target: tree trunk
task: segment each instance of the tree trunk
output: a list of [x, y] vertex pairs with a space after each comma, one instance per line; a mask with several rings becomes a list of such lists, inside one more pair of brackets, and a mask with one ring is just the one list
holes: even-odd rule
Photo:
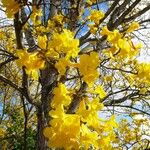
[[43, 134], [43, 130], [45, 126], [43, 125], [45, 125], [44, 116], [43, 110], [42, 106], [41, 106], [37, 108], [37, 150], [46, 150], [47, 149], [46, 146], [46, 140]]

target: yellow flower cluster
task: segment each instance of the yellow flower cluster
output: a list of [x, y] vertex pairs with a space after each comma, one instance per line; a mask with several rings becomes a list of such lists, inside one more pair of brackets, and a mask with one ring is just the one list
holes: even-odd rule
[[103, 99], [107, 94], [104, 89], [103, 86], [99, 85], [95, 88], [95, 89], [93, 93], [96, 94], [98, 94], [100, 99]]
[[120, 138], [126, 143], [134, 142], [141, 139], [138, 138], [142, 136], [140, 135], [141, 136], [137, 135], [140, 134], [140, 130], [139, 127], [134, 127], [136, 128], [131, 127], [129, 123], [126, 119], [125, 119], [121, 120], [121, 121], [119, 125], [119, 129], [118, 127], [120, 134], [121, 132], [121, 137]]
[[95, 10], [91, 10], [90, 16], [87, 18], [92, 21], [96, 24], [98, 25], [100, 20], [104, 17], [104, 13], [100, 10], [99, 10], [93, 9]]
[[105, 26], [102, 28], [101, 35], [107, 35], [107, 39], [110, 43], [115, 44], [119, 41], [118, 40], [122, 38], [121, 32], [120, 34], [118, 30], [110, 31], [108, 30], [107, 26]]
[[64, 17], [64, 16], [60, 14], [55, 15], [53, 18], [52, 17], [49, 21], [48, 19], [48, 24], [46, 28], [46, 32], [50, 32], [53, 33], [57, 32], [61, 32], [64, 27], [64, 22], [65, 24]]
[[0, 127], [0, 139], [3, 138], [5, 133], [3, 128]]
[[38, 46], [42, 49], [46, 49], [47, 43], [47, 36], [46, 35], [40, 36], [39, 34], [37, 41], [38, 39]]
[[44, 135], [49, 139], [48, 142], [48, 146], [51, 148], [59, 148], [70, 149], [70, 150], [73, 148], [78, 149], [78, 138], [80, 134], [80, 117], [77, 115], [66, 114], [65, 112], [65, 108], [71, 103], [71, 97], [69, 96], [70, 92], [69, 92], [64, 84], [60, 83], [59, 83], [58, 87], [55, 88], [53, 92], [54, 96], [52, 100], [51, 107], [54, 109], [50, 111], [49, 115], [53, 118], [50, 122], [50, 126], [52, 127], [46, 127], [44, 131]]
[[100, 20], [104, 17], [104, 13], [102, 11], [98, 10], [94, 10], [96, 9], [92, 10], [91, 9], [90, 17], [89, 15], [87, 19], [93, 22], [92, 24], [88, 24], [89, 29], [90, 27], [90, 31], [92, 34], [96, 34], [96, 32], [98, 29], [98, 25]]
[[79, 49], [79, 41], [78, 39], [74, 39], [74, 36], [72, 32], [66, 29], [64, 29], [62, 33], [58, 34], [60, 33], [55, 32], [52, 37], [52, 41], [51, 39], [48, 43], [48, 49], [46, 53], [46, 57], [53, 57], [57, 59], [59, 59], [55, 66], [60, 74], [61, 75], [63, 75], [65, 72], [67, 66], [71, 65], [70, 58], [74, 58], [78, 55]]
[[17, 64], [22, 67], [23, 66], [25, 66], [27, 74], [31, 74], [31, 76], [35, 79], [39, 78], [38, 77], [38, 70], [44, 68], [45, 64], [44, 58], [46, 58], [51, 59], [51, 58], [56, 60], [55, 66], [58, 71], [61, 74], [59, 75], [64, 75], [67, 67], [75, 65], [69, 60], [72, 58], [73, 58], [77, 57], [79, 50], [79, 41], [78, 39], [74, 39], [74, 35], [73, 34], [70, 30], [64, 29], [62, 33], [54, 32], [52, 36], [51, 40], [48, 41], [48, 39], [46, 35], [39, 35], [37, 38], [38, 46], [42, 49], [38, 52], [32, 53], [28, 53], [28, 52], [24, 50], [20, 50], [17, 52], [17, 56], [20, 58], [17, 60]]
[[60, 58], [58, 62], [55, 64], [55, 69], [56, 67], [60, 75], [64, 75], [66, 71], [66, 67], [70, 67], [73, 66], [73, 63], [69, 61], [71, 60], [64, 58]]
[[150, 63], [148, 62], [142, 62], [136, 61], [134, 65], [136, 74], [130, 74], [132, 75], [128, 76], [128, 80], [131, 86], [134, 85], [132, 86], [136, 85], [138, 87], [140, 94], [146, 94], [148, 90], [149, 92], [150, 88]]
[[37, 9], [37, 7], [36, 6], [32, 6], [32, 13], [30, 17], [30, 18], [32, 21], [33, 25], [36, 25], [37, 26], [41, 24], [41, 18], [40, 18], [42, 15], [42, 9]]
[[63, 23], [64, 16], [60, 14], [56, 14], [58, 15], [55, 15], [52, 19], [55, 24], [62, 25]]
[[91, 33], [95, 35], [97, 31], [98, 30], [97, 25], [93, 24], [89, 24], [88, 26], [90, 30], [90, 34]]
[[38, 78], [38, 73], [39, 69], [43, 69], [45, 65], [45, 61], [41, 58], [38, 52], [33, 53], [29, 53], [25, 50], [18, 50], [17, 52], [17, 56], [20, 58], [16, 61], [17, 63], [17, 64], [19, 67], [23, 67], [24, 65], [27, 74], [32, 76], [33, 78], [33, 79], [37, 80]]
[[83, 76], [83, 79], [90, 87], [93, 86], [94, 82], [98, 79], [99, 75], [99, 73], [97, 69], [97, 66], [98, 68], [100, 62], [98, 53], [94, 52], [91, 52], [90, 55], [86, 54], [81, 55], [80, 57], [80, 61], [78, 65], [78, 67], [80, 71]]
[[[36, 36], [43, 35], [44, 32], [44, 34], [49, 33], [53, 34], [57, 32], [57, 33], [61, 33], [64, 28], [64, 22], [65, 24], [64, 17], [64, 16], [60, 14], [55, 15], [51, 18], [48, 21], [46, 26], [43, 26], [42, 23], [42, 14], [43, 16], [42, 10], [41, 8], [37, 8], [34, 4], [32, 7], [32, 12], [30, 17], [32, 25], [34, 26], [34, 29], [32, 33]], [[29, 28], [27, 23], [25, 26], [24, 24], [24, 29]]]
[[6, 35], [4, 34], [6, 34], [1, 28], [0, 31], [0, 41], [6, 39]]
[[51, 104], [52, 108], [55, 108], [62, 107], [58, 105], [68, 106], [70, 104], [71, 100], [70, 95], [69, 97], [69, 92], [64, 84], [60, 83], [58, 86], [58, 87], [55, 88], [53, 92], [53, 93], [55, 96], [54, 95], [53, 100]]
[[12, 16], [18, 12], [20, 8], [19, 3], [15, 0], [9, 0], [9, 3], [8, 0], [2, 0], [2, 3], [3, 5], [6, 9], [6, 13], [8, 18], [14, 17]]
[[53, 40], [50, 40], [48, 44], [48, 48], [50, 49], [49, 51], [53, 50], [54, 51], [58, 53], [59, 55], [64, 54], [66, 58], [70, 58], [71, 57], [75, 58], [77, 55], [79, 51], [78, 45], [79, 47], [79, 41], [78, 39], [74, 39], [74, 35], [73, 34], [70, 30], [64, 29], [62, 33], [60, 33], [60, 34], [56, 32], [56, 33], [53, 34], [52, 39]]
[[86, 0], [86, 3], [90, 5], [91, 5], [97, 2], [96, 0]]
[[150, 85], [150, 63], [139, 63], [137, 67], [138, 75], [137, 75], [141, 82], [146, 83], [149, 85]]
[[71, 148], [78, 149], [79, 146], [78, 142], [78, 138], [80, 134], [80, 119], [78, 115], [65, 114], [63, 107], [59, 107], [55, 110], [50, 112], [51, 117], [53, 117], [53, 118], [50, 122], [50, 126], [52, 127], [46, 127], [44, 130], [44, 135], [49, 139], [48, 142], [48, 147], [53, 148], [64, 148], [65, 150], [69, 149], [69, 150], [73, 149]]
[[[112, 46], [106, 50], [106, 54], [107, 52], [109, 56], [113, 58], [116, 53], [117, 55], [118, 56], [122, 58], [130, 58], [130, 59], [137, 55], [139, 52], [139, 48], [140, 50], [141, 46], [140, 44], [134, 45], [132, 41], [130, 41], [132, 40], [126, 37], [122, 37], [124, 36], [117, 30], [111, 31], [110, 32], [106, 26], [102, 28], [101, 35], [103, 35], [107, 36], [107, 40], [109, 41]], [[133, 25], [131, 25], [132, 30], [133, 29]]]
[[[77, 149], [75, 150], [84, 149], [88, 149], [92, 146], [95, 149], [99, 149], [106, 150], [106, 148], [110, 149], [112, 148], [112, 144], [111, 142], [115, 140], [115, 136], [114, 129], [118, 126], [115, 120], [115, 117], [113, 116], [108, 120], [103, 120], [99, 118], [98, 112], [104, 108], [103, 104], [99, 102], [98, 98], [93, 99], [83, 98], [76, 113], [74, 114], [67, 114], [66, 112], [70, 103], [71, 103], [71, 98], [70, 93], [67, 89], [65, 85], [61, 83], [57, 85], [59, 86], [54, 89], [53, 95], [54, 94], [51, 105], [52, 109], [49, 114], [52, 118], [53, 119], [49, 122], [50, 127], [46, 127], [43, 132], [45, 137], [48, 139], [48, 147], [53, 148], [65, 148], [63, 149], [68, 150]], [[101, 144], [105, 142], [105, 145]]]
[[140, 27], [139, 23], [135, 22], [132, 22], [129, 27], [128, 26], [127, 33], [128, 33], [132, 32]]

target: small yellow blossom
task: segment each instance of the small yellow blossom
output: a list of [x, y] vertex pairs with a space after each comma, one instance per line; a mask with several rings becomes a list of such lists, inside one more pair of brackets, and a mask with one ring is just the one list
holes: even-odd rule
[[[98, 73], [97, 68], [99, 65], [100, 60], [99, 59], [98, 53], [94, 52], [91, 52], [90, 55], [84, 54], [80, 56], [80, 61], [78, 65], [78, 67], [80, 71], [83, 76], [83, 80], [90, 86], [94, 85], [93, 84], [99, 76], [99, 71]], [[88, 63], [89, 61], [90, 59], [90, 63]]]
[[3, 128], [0, 127], [0, 138], [3, 138], [5, 133]]
[[121, 33], [117, 30], [111, 31], [110, 32], [106, 26], [102, 28], [101, 35], [106, 35], [107, 36], [107, 40], [113, 44], [116, 44], [121, 37], [122, 37]]
[[137, 75], [140, 80], [145, 83], [150, 84], [150, 68], [149, 70], [150, 66], [150, 63], [139, 63], [137, 67], [138, 74]]
[[132, 32], [140, 27], [139, 23], [135, 22], [132, 22], [130, 26], [128, 27], [127, 32], [128, 33]]
[[92, 21], [96, 24], [99, 24], [99, 21], [104, 17], [104, 13], [102, 11], [98, 10], [94, 10], [96, 9], [92, 10], [91, 9], [91, 13], [89, 17], [87, 18]]
[[52, 148], [63, 148], [67, 150], [75, 149], [79, 149], [79, 144], [77, 139], [79, 139], [80, 131], [80, 117], [77, 115], [64, 114], [64, 116], [63, 118], [55, 119], [52, 120], [53, 124], [52, 122], [51, 127], [48, 127], [44, 129], [44, 135], [49, 139], [48, 142], [48, 146]]
[[90, 32], [95, 35], [98, 29], [95, 25], [96, 24], [89, 24], [88, 27], [90, 28]]
[[105, 76], [104, 79], [105, 82], [111, 82], [113, 79], [113, 77], [111, 76]]
[[57, 69], [60, 75], [64, 75], [66, 70], [66, 68], [68, 65], [69, 67], [71, 63], [69, 59], [68, 61], [66, 58], [60, 58], [59, 60], [55, 65], [55, 66]]
[[65, 54], [66, 56], [66, 58], [70, 58], [71, 57], [75, 58], [77, 55], [79, 51], [78, 45], [79, 47], [79, 41], [78, 39], [74, 39], [74, 36], [72, 32], [66, 29], [64, 29], [62, 33], [58, 34], [60, 33], [54, 33], [52, 37], [52, 40], [48, 43], [49, 45], [49, 47], [53, 48], [57, 53], [61, 54]]
[[39, 69], [43, 69], [45, 66], [45, 62], [38, 54], [38, 52], [33, 53], [29, 53], [25, 50], [18, 50], [17, 52], [17, 56], [20, 58], [16, 61], [18, 66], [21, 67], [23, 67], [24, 65], [27, 74], [30, 75], [36, 80], [38, 79], [38, 73]]
[[20, 7], [19, 3], [17, 2], [19, 1], [13, 0], [9, 0], [9, 3], [8, 0], [2, 0], [2, 3], [5, 8], [6, 6], [6, 13], [8, 18], [12, 18], [13, 16], [14, 15], [19, 11]]
[[67, 106], [70, 104], [71, 100], [70, 95], [69, 97], [69, 92], [64, 84], [61, 83], [58, 85], [59, 86], [55, 88], [53, 92], [54, 95], [53, 100], [51, 104], [52, 108], [56, 108], [60, 105]]
[[42, 9], [38, 9], [34, 4], [32, 7], [32, 13], [30, 17], [30, 18], [32, 21], [34, 25], [38, 25], [41, 24]]
[[81, 129], [81, 140], [80, 138], [81, 142], [81, 146], [82, 146], [86, 149], [90, 149], [88, 148], [92, 145], [91, 144], [96, 148], [98, 148], [98, 142], [97, 144], [98, 137], [98, 133], [94, 131], [91, 131], [86, 125], [82, 124]]
[[94, 93], [99, 94], [99, 98], [102, 99], [107, 95], [103, 87], [101, 86], [97, 86], [95, 90], [94, 89]]
[[56, 15], [51, 19], [57, 23], [62, 24], [63, 24], [63, 17], [64, 19], [63, 15], [59, 14], [60, 15]]
[[46, 49], [47, 43], [47, 39], [46, 35], [42, 36], [38, 36], [38, 44], [41, 49]]

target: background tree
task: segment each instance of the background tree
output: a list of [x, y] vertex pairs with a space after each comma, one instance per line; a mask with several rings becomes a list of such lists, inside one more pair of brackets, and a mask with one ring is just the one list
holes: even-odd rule
[[[79, 0], [35, 0], [30, 1], [26, 0], [2, 0], [0, 11], [2, 15], [0, 22], [0, 88], [1, 92], [0, 121], [0, 131], [1, 145], [3, 149], [35, 149], [42, 150], [50, 148], [69, 149], [100, 149], [104, 150], [111, 149], [149, 149], [150, 145], [149, 118], [150, 113], [149, 109], [150, 77], [149, 63], [139, 61], [139, 55], [145, 50], [149, 48], [148, 45], [149, 12], [150, 6], [147, 1], [139, 0], [89, 0], [85, 1]], [[141, 50], [141, 43], [144, 45]]]

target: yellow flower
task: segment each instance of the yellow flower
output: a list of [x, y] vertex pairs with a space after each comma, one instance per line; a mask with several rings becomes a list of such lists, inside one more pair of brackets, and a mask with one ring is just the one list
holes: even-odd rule
[[91, 13], [89, 17], [87, 18], [89, 19], [95, 23], [95, 24], [99, 24], [99, 21], [104, 17], [104, 13], [102, 11], [98, 10], [94, 10], [96, 9], [92, 10], [91, 9]]
[[48, 20], [48, 29], [51, 29], [55, 27], [55, 23], [51, 20]]
[[2, 40], [6, 39], [6, 33], [2, 30], [0, 28], [0, 40]]
[[94, 131], [91, 131], [86, 125], [82, 124], [81, 127], [81, 138], [80, 136], [81, 148], [82, 146], [86, 149], [90, 149], [88, 148], [92, 145], [96, 148], [98, 148], [98, 142], [97, 144], [98, 137], [98, 133]]
[[137, 67], [138, 74], [137, 75], [138, 77], [142, 82], [150, 84], [150, 63], [139, 63]]
[[101, 35], [105, 36], [103, 35], [107, 35], [111, 34], [111, 31], [108, 30], [107, 26], [105, 26], [102, 28]]
[[[93, 86], [94, 83], [99, 76], [99, 74], [97, 70], [97, 68], [99, 65], [100, 60], [99, 59], [98, 53], [94, 52], [91, 52], [90, 55], [84, 54], [80, 56], [80, 61], [78, 65], [78, 67], [80, 71], [83, 76], [83, 79], [90, 87]], [[89, 61], [90, 59], [90, 63], [88, 63]]]
[[26, 70], [26, 72], [27, 74], [32, 76], [33, 78], [33, 79], [37, 80], [38, 78], [38, 73], [39, 69], [43, 69], [45, 66], [45, 62], [38, 54], [38, 52], [33, 53], [29, 53], [25, 50], [18, 50], [17, 53], [17, 55], [19, 58], [16, 62], [19, 67], [23, 67], [24, 66]]
[[42, 36], [38, 36], [38, 44], [41, 49], [46, 49], [47, 43], [47, 39], [46, 35]]
[[17, 2], [19, 1], [13, 0], [9, 0], [9, 3], [8, 0], [2, 0], [2, 3], [5, 8], [6, 6], [6, 13], [8, 18], [14, 17], [12, 16], [17, 13], [19, 11], [20, 7], [19, 3]]
[[42, 9], [38, 9], [34, 4], [32, 7], [32, 13], [30, 17], [30, 18], [32, 21], [34, 25], [38, 25], [41, 24], [41, 19], [40, 18], [42, 15]]
[[90, 32], [95, 35], [98, 29], [99, 28], [95, 27], [95, 24], [89, 24], [88, 27], [90, 28]]
[[102, 103], [100, 103], [98, 99], [94, 99], [90, 101], [88, 98], [84, 98], [80, 103], [79, 107], [76, 113], [77, 114], [81, 116], [81, 120], [84, 122], [86, 122], [88, 126], [93, 128], [96, 129], [100, 127], [100, 122], [98, 114], [98, 111], [102, 110], [104, 106]]
[[115, 31], [111, 32], [112, 33], [108, 35], [107, 38], [108, 41], [114, 44], [118, 42], [118, 41], [122, 36], [119, 32], [118, 30], [113, 30]]
[[111, 76], [104, 76], [104, 81], [109, 82], [111, 82], [113, 79], [113, 77]]
[[78, 39], [74, 39], [74, 36], [72, 32], [66, 29], [64, 29], [62, 33], [58, 34], [60, 33], [54, 33], [52, 37], [52, 40], [48, 43], [50, 48], [53, 48], [57, 53], [61, 54], [65, 54], [66, 56], [66, 58], [70, 58], [71, 57], [75, 58], [78, 54], [79, 50], [78, 45], [79, 47], [79, 41]]
[[[63, 118], [65, 114], [64, 111], [64, 109], [63, 104], [60, 104], [60, 106], [59, 104], [55, 110], [52, 110], [49, 112], [49, 116], [56, 119], [57, 118]], [[50, 124], [51, 124], [51, 123], [50, 122]]]
[[102, 28], [101, 35], [106, 35], [107, 37], [108, 43], [109, 41], [112, 45], [112, 47], [105, 50], [105, 55], [109, 57], [114, 58], [114, 54], [118, 53], [117, 54], [116, 56], [120, 58], [124, 58], [126, 59], [130, 58], [130, 59], [135, 57], [139, 52], [140, 47], [139, 43], [137, 46], [133, 44], [133, 41], [132, 43], [131, 39], [123, 37], [121, 33], [117, 30], [111, 31], [110, 32], [106, 26]]
[[128, 55], [131, 50], [131, 46], [129, 42], [128, 43], [127, 39], [123, 38], [124, 39], [119, 39], [118, 42], [118, 47], [121, 49], [120, 54], [125, 57], [128, 56]]
[[5, 133], [4, 129], [0, 127], [0, 138], [3, 138]]
[[48, 147], [53, 148], [63, 148], [67, 150], [75, 149], [79, 149], [79, 142], [78, 142], [80, 134], [80, 117], [78, 115], [64, 114], [64, 116], [65, 117], [61, 118], [61, 115], [59, 119], [53, 119], [50, 124], [51, 124], [51, 127], [49, 127], [45, 128], [44, 132], [44, 136], [48, 138]]
[[99, 140], [98, 144], [99, 142], [99, 148], [100, 146], [101, 150], [114, 150], [111, 144], [111, 141], [114, 140], [109, 137], [111, 136], [104, 136]]
[[63, 19], [64, 17], [60, 14], [58, 15], [56, 15], [51, 19], [57, 23], [62, 24], [63, 24]]
[[83, 74], [84, 76], [83, 75], [83, 80], [87, 83], [89, 87], [92, 87], [97, 79], [98, 79], [99, 75], [98, 71], [96, 70], [92, 70], [94, 71], [89, 72], [89, 74]]
[[102, 99], [105, 97], [106, 97], [107, 93], [104, 91], [103, 87], [99, 85], [99, 87], [98, 85], [94, 91], [94, 93], [99, 94], [99, 98]]
[[140, 27], [139, 23], [137, 22], [132, 22], [130, 26], [128, 27], [127, 32], [128, 33], [132, 32]]
[[68, 60], [65, 58], [60, 58], [59, 60], [55, 65], [55, 66], [57, 69], [60, 75], [64, 75], [66, 70], [66, 67], [71, 65], [71, 64], [70, 60]]
[[[110, 119], [106, 121], [105, 125], [104, 129], [105, 128], [104, 130], [108, 132], [111, 131], [113, 131], [113, 129], [118, 127], [118, 123], [116, 121], [116, 117], [117, 116], [113, 115], [109, 118]], [[111, 127], [110, 125], [111, 123]]]
[[100, 103], [98, 98], [93, 99], [91, 102], [90, 100], [88, 106], [89, 104], [89, 111], [91, 108], [92, 112], [93, 110], [97, 112], [98, 111], [102, 110], [104, 107], [103, 103]]
[[69, 92], [64, 84], [60, 83], [59, 82], [58, 87], [55, 88], [53, 92], [54, 96], [52, 101], [51, 104], [52, 108], [56, 108], [60, 105], [67, 106], [70, 104], [71, 100], [70, 95], [69, 97]]
[[116, 44], [121, 37], [122, 37], [121, 32], [120, 34], [118, 30], [111, 31], [110, 32], [106, 26], [102, 28], [101, 35], [107, 35], [107, 40], [113, 44]]

